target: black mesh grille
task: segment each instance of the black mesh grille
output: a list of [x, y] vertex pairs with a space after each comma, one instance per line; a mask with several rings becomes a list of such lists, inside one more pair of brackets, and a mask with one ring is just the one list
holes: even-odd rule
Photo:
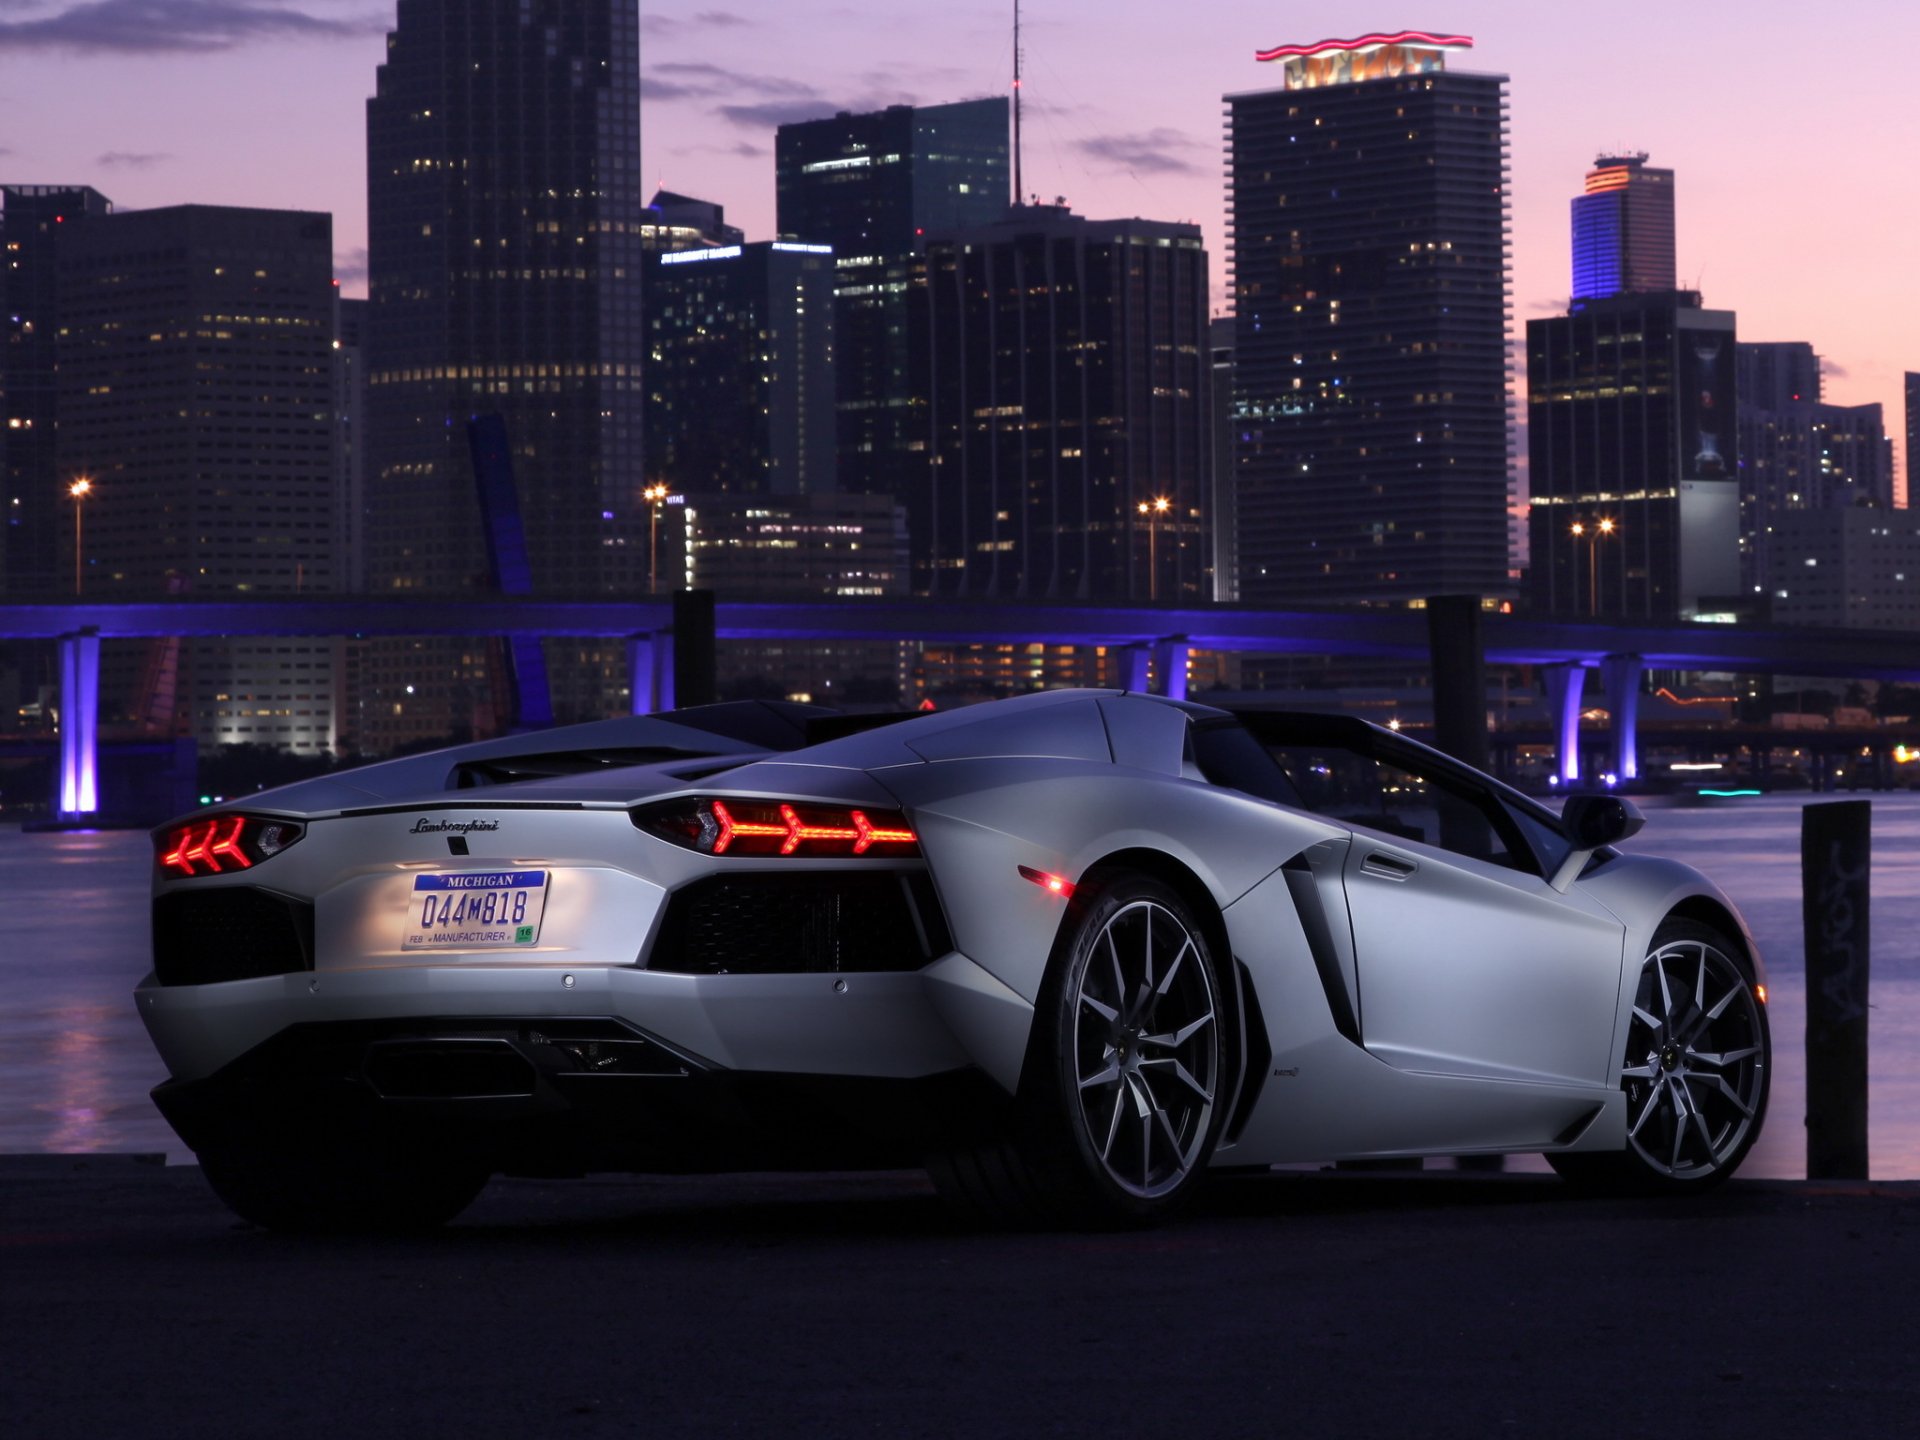
[[154, 972], [162, 985], [190, 985], [297, 972], [312, 968], [314, 913], [312, 904], [252, 887], [225, 887], [203, 891], [178, 892], [155, 898], [152, 910]]
[[896, 872], [814, 872], [803, 874], [756, 873], [708, 878], [679, 891], [672, 899], [648, 968], [687, 974], [814, 973], [901, 971], [917, 969], [949, 947], [940, 942], [945, 933], [925, 875]]

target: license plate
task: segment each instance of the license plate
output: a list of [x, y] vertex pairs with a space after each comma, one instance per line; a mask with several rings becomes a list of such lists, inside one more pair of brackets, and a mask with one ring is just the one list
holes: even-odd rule
[[412, 902], [404, 942], [407, 949], [458, 948], [516, 948], [537, 945], [549, 872], [541, 870], [420, 874], [414, 877]]

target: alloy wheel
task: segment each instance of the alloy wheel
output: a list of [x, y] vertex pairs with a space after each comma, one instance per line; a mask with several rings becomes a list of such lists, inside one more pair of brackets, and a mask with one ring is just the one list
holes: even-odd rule
[[1218, 1000], [1213, 973], [1199, 940], [1175, 912], [1154, 900], [1138, 900], [1114, 910], [1087, 948], [1073, 985], [1074, 1074], [1079, 1114], [1087, 1141], [1111, 1182], [1134, 1197], [1152, 1199], [1175, 1191], [1203, 1158], [1212, 1128], [1222, 1069]]
[[1764, 1025], [1753, 988], [1740, 966], [1719, 947], [1698, 939], [1684, 939], [1656, 947], [1646, 958], [1635, 1000], [1622, 1075], [1628, 1099], [1628, 1142], [1655, 1173], [1685, 1180], [1712, 1175], [1741, 1155], [1765, 1096], [1767, 1055]]

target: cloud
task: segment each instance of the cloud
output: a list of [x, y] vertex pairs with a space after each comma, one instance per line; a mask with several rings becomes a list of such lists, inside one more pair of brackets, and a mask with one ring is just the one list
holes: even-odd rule
[[334, 257], [334, 278], [343, 282], [363, 282], [369, 277], [368, 250], [363, 247], [354, 250], [338, 253]]
[[829, 117], [845, 107], [818, 98], [814, 100], [774, 101], [718, 106], [715, 112], [732, 125], [754, 129], [776, 128], [783, 125]]
[[1130, 171], [1164, 174], [1210, 174], [1210, 168], [1193, 157], [1204, 152], [1200, 145], [1179, 131], [1162, 127], [1145, 132], [1093, 137], [1076, 142], [1076, 148], [1091, 158]]
[[1824, 356], [1820, 356], [1820, 371], [1823, 376], [1840, 379], [1851, 378], [1851, 370], [1844, 365]]
[[144, 170], [161, 164], [173, 158], [171, 154], [164, 152], [142, 152], [110, 151], [96, 157], [96, 164], [106, 168], [118, 168]]
[[371, 12], [352, 19], [329, 18], [268, 0], [89, 0], [34, 19], [0, 21], [0, 52], [35, 50], [131, 54], [215, 52], [234, 49], [252, 42], [291, 39], [339, 39], [384, 32], [387, 19]]
[[710, 9], [685, 18], [650, 14], [641, 16], [641, 28], [643, 35], [664, 38], [695, 29], [726, 29], [750, 27], [755, 23], [733, 12]]

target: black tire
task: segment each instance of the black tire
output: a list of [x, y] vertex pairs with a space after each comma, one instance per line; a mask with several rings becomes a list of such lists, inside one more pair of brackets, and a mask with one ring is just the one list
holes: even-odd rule
[[277, 1148], [273, 1149], [202, 1151], [199, 1156], [204, 1176], [217, 1196], [239, 1217], [262, 1228], [294, 1234], [370, 1234], [418, 1232], [438, 1228], [459, 1215], [477, 1196], [489, 1178], [486, 1170], [470, 1162], [446, 1157]]
[[1186, 1202], [1202, 1179], [1227, 1111], [1233, 1074], [1231, 1000], [1201, 924], [1177, 892], [1151, 876], [1125, 871], [1082, 885], [1040, 993], [1019, 1093], [1004, 1135], [940, 1155], [929, 1168], [943, 1194], [966, 1214], [1002, 1225], [1101, 1228], [1158, 1221]]
[[1654, 935], [1636, 988], [1621, 1079], [1627, 1098], [1628, 1141], [1622, 1151], [1549, 1154], [1546, 1159], [1560, 1175], [1582, 1186], [1614, 1193], [1666, 1195], [1696, 1193], [1723, 1183], [1746, 1158], [1764, 1122], [1770, 1080], [1771, 1046], [1766, 1010], [1756, 994], [1754, 972], [1741, 947], [1711, 925], [1669, 918]]

